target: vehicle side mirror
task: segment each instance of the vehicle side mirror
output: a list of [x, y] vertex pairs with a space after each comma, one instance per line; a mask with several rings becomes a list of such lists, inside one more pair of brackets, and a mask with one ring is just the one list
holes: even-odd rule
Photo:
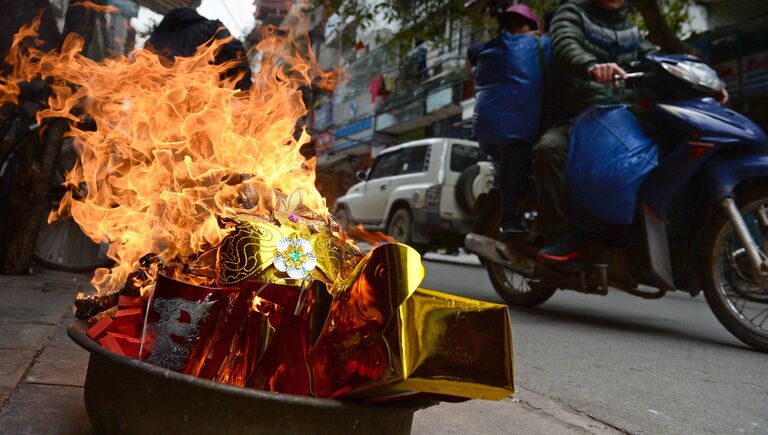
[[365, 181], [367, 177], [367, 173], [366, 172], [361, 170], [362, 171], [357, 171], [356, 174], [357, 179], [361, 181]]

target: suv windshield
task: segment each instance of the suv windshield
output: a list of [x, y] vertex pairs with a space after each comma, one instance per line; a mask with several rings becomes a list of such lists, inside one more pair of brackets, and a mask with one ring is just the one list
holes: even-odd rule
[[451, 149], [450, 168], [451, 171], [462, 172], [467, 168], [477, 163], [480, 156], [480, 152], [478, 147], [474, 146], [457, 144], [453, 144]]

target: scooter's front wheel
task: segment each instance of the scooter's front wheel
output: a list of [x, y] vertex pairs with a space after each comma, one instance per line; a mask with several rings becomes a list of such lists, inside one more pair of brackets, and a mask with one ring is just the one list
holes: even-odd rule
[[[720, 211], [705, 230], [703, 241], [705, 247], [709, 248], [702, 261], [704, 292], [708, 304], [720, 322], [735, 336], [748, 345], [762, 352], [768, 352], [768, 277], [756, 275], [730, 220], [724, 213]], [[738, 192], [737, 199], [738, 207], [749, 231], [759, 248], [759, 253], [764, 259], [768, 254], [768, 191], [764, 184], [758, 184]]]

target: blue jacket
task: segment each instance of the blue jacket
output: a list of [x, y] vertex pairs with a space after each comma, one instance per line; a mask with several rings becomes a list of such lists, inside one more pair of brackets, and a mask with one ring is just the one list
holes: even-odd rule
[[469, 62], [475, 66], [476, 99], [473, 126], [475, 134], [480, 142], [495, 143], [531, 143], [537, 138], [542, 120], [544, 85], [544, 73], [542, 63], [549, 72], [552, 47], [550, 39], [546, 36], [539, 38], [529, 35], [514, 35], [503, 31], [499, 36], [470, 48], [468, 54]]

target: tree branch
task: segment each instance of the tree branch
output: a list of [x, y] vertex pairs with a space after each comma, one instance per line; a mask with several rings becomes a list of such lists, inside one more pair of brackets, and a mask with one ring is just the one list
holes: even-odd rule
[[649, 31], [648, 40], [661, 47], [662, 51], [670, 53], [687, 53], [701, 56], [701, 53], [694, 47], [687, 43], [680, 40], [674, 32], [669, 26], [663, 14], [658, 0], [633, 0], [633, 4], [641, 14]]

